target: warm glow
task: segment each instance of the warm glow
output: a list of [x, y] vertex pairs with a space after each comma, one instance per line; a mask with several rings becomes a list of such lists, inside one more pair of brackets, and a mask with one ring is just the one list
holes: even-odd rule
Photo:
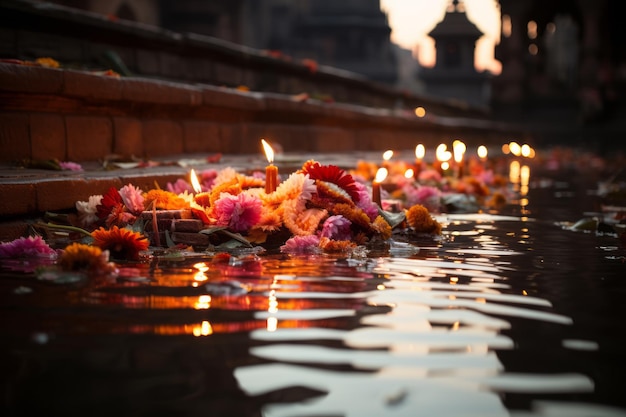
[[388, 150], [384, 152], [382, 157], [384, 161], [389, 161], [392, 157], [394, 152], [392, 151], [394, 150]]
[[516, 156], [520, 156], [521, 154], [521, 147], [517, 142], [513, 141], [509, 143], [509, 147], [510, 153], [511, 153]]
[[518, 184], [520, 180], [520, 170], [521, 170], [519, 161], [515, 160], [514, 160], [510, 162], [509, 171], [509, 178], [510, 182], [514, 184]]
[[211, 325], [208, 321], [204, 321], [199, 325], [201, 326], [196, 326], [193, 328], [193, 332], [194, 336], [198, 337], [201, 336], [207, 336], [212, 334], [213, 330]]
[[530, 44], [528, 48], [530, 54], [533, 55], [537, 55], [538, 51], [538, 46], [535, 44]]
[[410, 168], [406, 170], [404, 174], [405, 178], [410, 179], [414, 177], [414, 170]]
[[211, 296], [209, 295], [202, 295], [198, 297], [198, 301], [195, 303], [194, 308], [197, 310], [205, 309], [209, 309], [210, 308], [211, 300]]
[[202, 188], [200, 184], [194, 169], [191, 169], [190, 174], [190, 181], [193, 188], [196, 193], [200, 193], [202, 190]]
[[501, 149], [503, 154], [508, 155], [511, 151], [510, 152], [510, 147], [508, 143], [506, 143], [502, 145]]
[[522, 165], [520, 171], [520, 194], [523, 196], [527, 195], [529, 190], [530, 170], [529, 166], [525, 165]]
[[209, 270], [209, 267], [203, 262], [201, 262], [199, 263], [194, 264], [194, 268], [199, 269], [197, 270], [199, 271], [194, 274], [194, 280], [197, 281], [204, 281], [208, 280], [208, 278], [205, 273], [205, 272]]
[[[452, 157], [452, 153], [448, 151], [447, 152], [447, 147], [446, 145], [442, 143], [442, 144], [438, 145], [435, 152], [437, 160], [441, 162], [445, 162], [451, 159]], [[447, 168], [443, 168], [443, 164], [441, 168], [445, 169]]]
[[425, 108], [420, 106], [420, 107], [415, 108], [415, 115], [420, 118], [424, 117], [426, 115], [426, 111]]
[[378, 183], [382, 183], [386, 178], [388, 174], [388, 172], [387, 168], [383, 167], [382, 167], [378, 169], [378, 170], [375, 177], [374, 182]]
[[512, 34], [512, 24], [511, 17], [508, 15], [503, 15], [502, 18], [501, 28], [502, 34], [505, 38], [509, 38]]
[[477, 155], [478, 155], [480, 159], [486, 159], [488, 152], [487, 147], [483, 145], [480, 145], [477, 149]]
[[529, 21], [527, 25], [527, 34], [529, 39], [536, 39], [537, 37], [537, 23], [534, 21]]
[[466, 150], [466, 146], [463, 142], [459, 140], [455, 140], [453, 143], [453, 150], [454, 158], [455, 162], [459, 163], [463, 160], [463, 156]]
[[520, 150], [521, 155], [525, 157], [529, 157], [531, 154], [531, 147], [527, 144], [523, 144]]
[[261, 139], [261, 140], [264, 150], [267, 159], [270, 164], [272, 164], [274, 160], [274, 152], [271, 146], [263, 139]]
[[418, 160], [422, 160], [424, 158], [425, 154], [425, 146], [422, 144], [418, 144], [415, 149], [415, 155]]

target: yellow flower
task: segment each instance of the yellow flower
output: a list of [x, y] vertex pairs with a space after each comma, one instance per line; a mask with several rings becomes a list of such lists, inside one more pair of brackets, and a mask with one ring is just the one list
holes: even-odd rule
[[63, 271], [107, 271], [109, 268], [108, 257], [108, 253], [102, 251], [99, 247], [87, 245], [79, 243], [73, 243], [66, 247], [58, 259], [57, 264]]

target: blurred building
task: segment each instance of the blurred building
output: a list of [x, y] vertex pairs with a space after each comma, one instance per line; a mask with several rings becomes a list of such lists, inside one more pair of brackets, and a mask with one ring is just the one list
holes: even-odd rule
[[427, 34], [435, 40], [436, 56], [436, 62], [434, 68], [423, 68], [420, 72], [419, 76], [423, 83], [427, 94], [439, 97], [458, 100], [474, 106], [488, 106], [490, 99], [490, 75], [488, 71], [478, 72], [475, 67], [475, 49], [476, 41], [484, 35], [468, 18], [464, 10], [463, 3], [457, 0], [453, 0], [450, 5], [443, 19]]

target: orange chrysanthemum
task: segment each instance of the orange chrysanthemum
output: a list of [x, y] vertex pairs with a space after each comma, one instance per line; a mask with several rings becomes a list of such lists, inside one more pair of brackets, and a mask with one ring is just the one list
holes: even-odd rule
[[379, 215], [372, 224], [373, 229], [374, 229], [384, 241], [390, 238], [392, 234], [392, 230], [391, 226], [383, 217]]
[[323, 251], [328, 253], [339, 252], [343, 252], [349, 249], [355, 248], [357, 246], [354, 242], [347, 240], [333, 240], [323, 236], [320, 240], [319, 246]]
[[157, 209], [174, 210], [178, 210], [189, 207], [189, 203], [184, 199], [172, 192], [160, 189], [153, 189], [144, 194], [144, 206], [147, 208], [151, 207], [153, 201]]
[[106, 272], [111, 269], [108, 260], [108, 253], [102, 251], [100, 247], [87, 245], [79, 243], [73, 243], [66, 247], [58, 259], [57, 264], [63, 271], [81, 271], [102, 272]]
[[114, 226], [108, 230], [101, 227], [90, 234], [94, 239], [94, 245], [104, 250], [109, 250], [111, 257], [116, 259], [135, 260], [139, 260], [139, 252], [148, 248], [149, 242], [147, 238], [140, 233], [127, 229]]
[[426, 207], [420, 204], [416, 204], [408, 209], [406, 213], [406, 219], [409, 226], [419, 233], [441, 234], [442, 225], [434, 219]]

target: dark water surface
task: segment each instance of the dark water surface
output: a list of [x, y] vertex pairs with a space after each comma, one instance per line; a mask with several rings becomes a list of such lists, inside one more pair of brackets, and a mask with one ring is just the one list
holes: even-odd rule
[[514, 201], [499, 214], [465, 214], [437, 216], [444, 225], [442, 238], [425, 237], [346, 257], [323, 255], [295, 256], [273, 253], [245, 256], [217, 264], [207, 256], [183, 260], [156, 260], [116, 279], [54, 284], [4, 270], [0, 280], [2, 416], [42, 415], [51, 416], [476, 416], [626, 416], [626, 249], [615, 235], [568, 230], [563, 227], [598, 209], [597, 200], [589, 192], [597, 187], [596, 179], [571, 171], [556, 179], [533, 173], [528, 194]]

